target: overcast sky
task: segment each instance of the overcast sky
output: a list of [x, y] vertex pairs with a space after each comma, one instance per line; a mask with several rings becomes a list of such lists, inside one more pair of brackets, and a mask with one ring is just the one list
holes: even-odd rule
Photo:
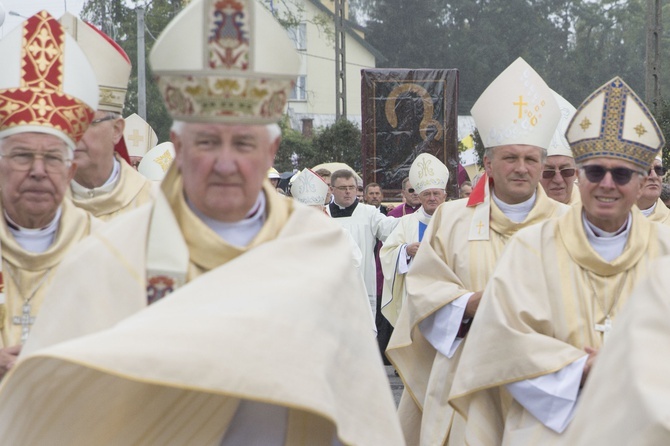
[[86, 0], [0, 0], [0, 9], [5, 11], [5, 19], [0, 28], [0, 38], [7, 34], [11, 30], [17, 26], [24, 20], [23, 18], [9, 15], [9, 12], [12, 11], [24, 16], [28, 17], [43, 9], [45, 9], [57, 19], [64, 13], [66, 9], [73, 14], [78, 15], [82, 8]]

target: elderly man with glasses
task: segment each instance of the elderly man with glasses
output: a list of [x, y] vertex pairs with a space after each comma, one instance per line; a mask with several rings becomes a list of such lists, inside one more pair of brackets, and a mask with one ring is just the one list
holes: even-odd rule
[[652, 221], [664, 224], [670, 224], [670, 210], [662, 201], [661, 196], [663, 185], [662, 180], [666, 173], [666, 169], [662, 166], [662, 159], [659, 154], [654, 160], [653, 165], [648, 171], [646, 179], [642, 188], [641, 194], [637, 201], [637, 206], [646, 217]]
[[67, 252], [99, 223], [85, 212], [73, 206], [64, 196], [76, 169], [73, 163], [73, 149], [90, 123], [97, 105], [98, 93], [95, 76], [83, 53], [76, 43], [67, 38], [58, 22], [43, 10], [30, 18], [0, 42], [0, 52], [3, 56], [3, 72], [8, 73], [0, 82], [0, 192], [2, 214], [0, 221], [0, 246], [2, 261], [0, 273], [0, 377], [11, 368], [29, 335], [57, 267]]
[[655, 158], [665, 143], [661, 131], [641, 99], [617, 76], [595, 91], [577, 110], [566, 132], [579, 172], [580, 205], [575, 205], [563, 216], [520, 231], [510, 240], [485, 293], [465, 346], [449, 399], [449, 403], [468, 418], [465, 435], [471, 445], [522, 444], [562, 445], [561, 435], [572, 420], [582, 387], [588, 379], [599, 350], [617, 328], [617, 319], [635, 284], [648, 273], [652, 260], [670, 253], [670, 229], [650, 221], [633, 208]]
[[387, 215], [396, 218], [411, 214], [421, 207], [419, 196], [410, 181], [409, 176], [402, 181], [402, 188], [401, 193], [404, 202], [400, 205], [389, 211]]
[[300, 58], [287, 34], [271, 13], [257, 0], [192, 0], [167, 26], [152, 48], [150, 59], [157, 84], [173, 120], [171, 137], [176, 155], [155, 201], [118, 217], [72, 252], [58, 271], [23, 356], [2, 385], [8, 392], [0, 397], [0, 437], [5, 445], [52, 444], [305, 445], [403, 445], [395, 408], [370, 326], [370, 313], [362, 297], [366, 292], [352, 261], [350, 245], [340, 226], [327, 217], [277, 193], [266, 177], [281, 142], [280, 122], [300, 68]]
[[130, 60], [122, 48], [108, 36], [93, 26], [70, 14], [66, 13], [59, 21], [80, 45], [93, 67], [99, 84], [100, 94], [99, 104], [90, 126], [75, 148], [74, 157], [77, 168], [68, 193], [75, 205], [106, 221], [152, 200], [157, 191], [149, 180], [131, 167], [123, 135], [125, 122], [121, 115], [123, 108], [131, 67]]

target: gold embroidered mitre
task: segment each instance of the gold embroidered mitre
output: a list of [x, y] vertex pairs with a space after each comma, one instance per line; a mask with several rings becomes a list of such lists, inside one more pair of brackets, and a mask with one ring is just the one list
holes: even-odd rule
[[566, 137], [570, 144], [576, 162], [580, 163], [592, 158], [603, 157], [622, 159], [631, 162], [646, 171], [650, 169], [655, 158], [660, 152], [665, 142], [662, 132], [645, 104], [620, 77], [615, 77], [592, 93], [578, 108], [566, 132]]
[[158, 141], [157, 135], [151, 126], [141, 117], [134, 113], [133, 114], [125, 118], [124, 137], [126, 144], [127, 150], [130, 156], [134, 156], [143, 157], [151, 149], [157, 145]]
[[2, 63], [0, 74], [0, 138], [23, 132], [36, 132], [52, 134], [62, 139], [73, 149], [88, 127], [98, 106], [98, 89], [95, 75], [85, 55], [74, 40], [48, 12], [40, 11], [22, 23], [0, 41], [0, 56]]
[[58, 20], [69, 34], [73, 36], [85, 54], [92, 66], [96, 76], [99, 88], [99, 99], [98, 110], [113, 112], [121, 114], [123, 110], [131, 69], [131, 62], [125, 51], [107, 35], [92, 25], [67, 12]]
[[449, 172], [447, 168], [439, 159], [432, 155], [425, 153], [421, 153], [416, 158], [412, 164], [409, 171], [409, 182], [418, 194], [428, 189], [438, 189], [445, 190], [447, 184], [449, 179]]
[[306, 205], [313, 206], [324, 206], [329, 188], [327, 184], [318, 174], [307, 168], [305, 168], [299, 173], [291, 178], [291, 194], [294, 199]]
[[173, 119], [188, 122], [223, 122], [257, 124], [277, 122], [283, 114], [289, 95], [299, 73], [300, 59], [286, 32], [269, 12], [256, 0], [193, 0], [168, 26], [157, 40], [150, 54], [151, 65], [166, 106]]
[[485, 147], [489, 148], [503, 145], [518, 144], [532, 145], [547, 149], [551, 141], [560, 117], [560, 112], [551, 90], [537, 72], [521, 58], [518, 58], [491, 83], [478, 99], [472, 108], [471, 112]]

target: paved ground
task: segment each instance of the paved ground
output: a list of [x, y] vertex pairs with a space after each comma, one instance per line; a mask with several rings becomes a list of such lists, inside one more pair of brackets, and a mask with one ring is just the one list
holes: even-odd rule
[[402, 392], [404, 388], [403, 384], [400, 378], [397, 376], [395, 374], [394, 368], [391, 366], [385, 366], [387, 374], [393, 394], [395, 400], [396, 406], [398, 405]]

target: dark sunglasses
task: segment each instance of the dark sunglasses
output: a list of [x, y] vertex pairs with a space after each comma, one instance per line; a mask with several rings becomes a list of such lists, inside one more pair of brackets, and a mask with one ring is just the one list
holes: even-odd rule
[[667, 171], [663, 166], [654, 166], [654, 167], [649, 169], [648, 174], [648, 175], [651, 174], [652, 170], [656, 173], [656, 175], [660, 177], [664, 176]]
[[407, 192], [411, 194], [414, 194], [415, 193], [415, 189], [414, 188], [411, 188], [407, 189]]
[[[572, 168], [567, 168], [565, 169], [561, 169], [558, 171], [563, 178], [568, 178], [574, 176], [575, 174], [576, 169]], [[543, 179], [552, 179], [555, 175], [557, 171], [555, 170], [543, 170], [542, 175]]]
[[618, 167], [610, 169], [599, 165], [586, 165], [581, 167], [588, 181], [592, 183], [598, 183], [603, 180], [607, 172], [610, 172], [612, 179], [617, 185], [622, 186], [630, 182], [633, 174], [640, 174], [641, 172], [623, 167]]

